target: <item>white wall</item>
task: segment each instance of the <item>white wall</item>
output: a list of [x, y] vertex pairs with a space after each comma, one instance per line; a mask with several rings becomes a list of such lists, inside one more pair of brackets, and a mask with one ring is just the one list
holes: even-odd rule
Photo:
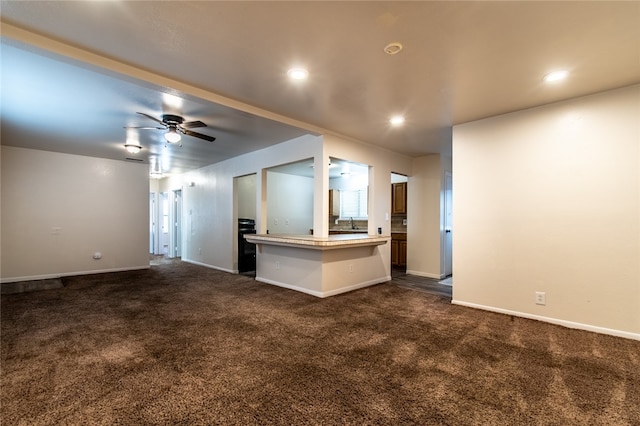
[[[521, 315], [627, 337], [640, 338], [640, 86], [634, 86], [453, 127], [454, 275], [453, 300], [457, 303]], [[546, 292], [546, 306], [535, 305], [533, 298], [536, 291]]]
[[167, 179], [171, 187], [179, 187], [184, 182], [195, 182], [193, 187], [183, 186], [183, 243], [182, 260], [203, 265], [230, 272], [237, 271], [237, 202], [234, 207], [234, 178], [256, 173], [256, 228], [258, 233], [265, 233], [267, 229], [267, 198], [266, 169], [272, 167], [322, 155], [322, 137], [312, 136], [304, 136], [274, 146], [267, 149], [257, 151], [214, 164], [185, 174]]
[[255, 219], [256, 217], [256, 173], [236, 178], [236, 185], [238, 208], [237, 214], [238, 218]]
[[[149, 268], [149, 189], [148, 166], [95, 158], [2, 146], [1, 168], [2, 184], [1, 274], [3, 282], [48, 278], [67, 275], [141, 268]], [[102, 260], [93, 260], [93, 252], [102, 252]]]
[[407, 185], [408, 196], [407, 207], [407, 273], [414, 275], [436, 278], [441, 278], [441, 210], [442, 180], [441, 155], [435, 154], [413, 159], [412, 173]]
[[[383, 227], [383, 234], [390, 235], [390, 222], [383, 219], [390, 208], [389, 178], [391, 171], [410, 175], [411, 163], [410, 158], [368, 145], [324, 135], [320, 137], [306, 136], [282, 143], [264, 150], [254, 152], [218, 163], [169, 179], [173, 186], [180, 186], [182, 182], [190, 181], [196, 184], [192, 187], [183, 187], [184, 218], [183, 223], [184, 240], [182, 259], [188, 261], [231, 272], [237, 270], [237, 249], [233, 192], [233, 178], [257, 172], [256, 228], [258, 233], [273, 232], [271, 224], [267, 225], [267, 168], [313, 158], [317, 161], [316, 176], [313, 180], [313, 220], [314, 236], [328, 236], [328, 175], [322, 172], [322, 161], [329, 162], [329, 156], [371, 165], [369, 184], [371, 192], [381, 187], [376, 195], [369, 213], [370, 233], [375, 233], [378, 226]], [[390, 266], [390, 251], [386, 244], [380, 247], [380, 260]]]
[[313, 203], [314, 199], [314, 178], [305, 177], [274, 172], [267, 172], [267, 228], [271, 234], [308, 234], [313, 227], [314, 209]]

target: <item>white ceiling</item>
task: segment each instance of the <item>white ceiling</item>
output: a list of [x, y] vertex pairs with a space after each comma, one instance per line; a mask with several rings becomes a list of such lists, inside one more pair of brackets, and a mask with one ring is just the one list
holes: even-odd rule
[[[188, 170], [304, 134], [330, 132], [412, 156], [450, 151], [452, 125], [640, 82], [640, 2], [184, 2], [70, 1], [64, 2], [2, 1], [2, 144], [123, 159], [124, 126], [153, 124], [134, 113], [141, 111], [155, 116], [176, 111], [189, 120], [201, 120], [211, 127], [198, 130], [218, 138], [214, 143], [183, 137], [184, 147], [164, 147], [161, 131], [147, 130], [137, 132], [144, 149], [139, 158], [170, 163], [172, 173]], [[296, 85], [286, 79], [286, 70], [295, 64], [307, 67], [310, 80]], [[544, 85], [542, 75], [559, 67], [571, 71], [569, 79], [561, 84]], [[382, 50], [390, 42], [401, 42], [405, 50], [391, 57]], [[388, 118], [402, 112], [407, 120], [403, 128], [390, 128]], [[170, 107], [163, 95], [170, 93], [184, 100], [180, 107]]]

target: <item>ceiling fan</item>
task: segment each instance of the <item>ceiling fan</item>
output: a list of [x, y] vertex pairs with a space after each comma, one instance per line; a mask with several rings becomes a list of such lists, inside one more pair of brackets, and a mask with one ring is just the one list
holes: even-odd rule
[[163, 114], [161, 120], [145, 113], [137, 112], [137, 113], [150, 119], [160, 124], [163, 127], [150, 127], [140, 126], [126, 127], [124, 128], [145, 129], [150, 129], [169, 130], [164, 134], [165, 140], [169, 143], [175, 143], [181, 141], [181, 134], [198, 138], [211, 142], [212, 142], [217, 138], [189, 130], [190, 128], [207, 127], [207, 125], [201, 121], [195, 121], [185, 122], [183, 117], [171, 114]]

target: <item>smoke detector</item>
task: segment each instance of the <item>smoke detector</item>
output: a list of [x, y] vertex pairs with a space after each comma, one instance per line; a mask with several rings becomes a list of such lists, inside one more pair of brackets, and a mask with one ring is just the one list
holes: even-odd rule
[[384, 47], [384, 52], [390, 55], [394, 55], [400, 52], [403, 48], [402, 44], [398, 42], [393, 42]]

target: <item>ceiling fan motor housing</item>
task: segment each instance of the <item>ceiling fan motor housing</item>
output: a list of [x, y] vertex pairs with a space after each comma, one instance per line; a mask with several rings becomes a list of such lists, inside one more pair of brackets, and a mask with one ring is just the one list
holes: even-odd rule
[[184, 120], [183, 117], [175, 115], [169, 114], [165, 114], [161, 117], [163, 117], [162, 121], [167, 124], [170, 125], [178, 125], [182, 124]]

